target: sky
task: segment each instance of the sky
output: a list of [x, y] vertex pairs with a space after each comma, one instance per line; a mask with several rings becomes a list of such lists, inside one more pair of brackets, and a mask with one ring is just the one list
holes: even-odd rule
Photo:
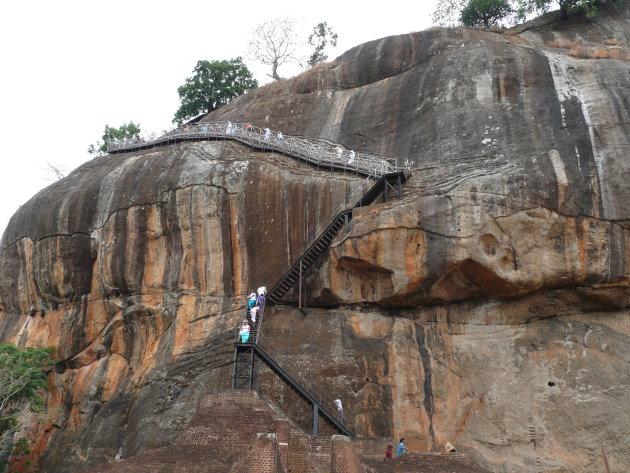
[[[274, 0], [256, 2], [179, 0], [175, 2], [135, 0], [35, 0], [4, 2], [0, 19], [0, 137], [1, 141], [0, 234], [4, 232], [10, 218], [20, 206], [56, 179], [51, 165], [66, 173], [92, 158], [87, 152], [89, 145], [100, 139], [106, 124], [117, 127], [130, 121], [140, 124], [143, 132], [158, 132], [172, 127], [172, 118], [179, 105], [177, 89], [190, 76], [198, 60], [218, 60], [242, 57], [259, 82], [267, 83], [270, 69], [247, 56], [247, 44], [256, 25], [275, 18], [292, 18], [301, 26], [305, 40], [313, 26], [325, 20], [339, 36], [337, 47], [327, 50], [330, 59], [359, 44], [387, 36], [423, 30], [431, 26], [431, 15], [438, 0], [341, 1], [321, 0], [314, 2]], [[280, 66], [278, 73], [283, 77], [295, 76], [301, 68]]]

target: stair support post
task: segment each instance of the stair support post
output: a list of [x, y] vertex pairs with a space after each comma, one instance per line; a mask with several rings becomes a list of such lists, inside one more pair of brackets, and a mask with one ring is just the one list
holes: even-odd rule
[[235, 352], [233, 365], [232, 376], [232, 389], [236, 389], [236, 376], [238, 360], [238, 348], [235, 348]]
[[299, 267], [299, 287], [298, 302], [298, 306], [301, 310], [302, 306], [302, 260], [300, 260]]
[[251, 353], [250, 358], [249, 382], [249, 390], [253, 390], [254, 378], [254, 368], [255, 356], [254, 349], [250, 348]]
[[318, 433], [318, 423], [319, 411], [317, 403], [313, 403], [313, 416], [312, 431], [312, 435], [317, 437]]

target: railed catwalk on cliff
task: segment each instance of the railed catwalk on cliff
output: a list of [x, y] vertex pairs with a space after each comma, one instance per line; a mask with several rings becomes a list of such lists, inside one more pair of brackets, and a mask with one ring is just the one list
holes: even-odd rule
[[198, 141], [222, 139], [235, 140], [257, 149], [265, 151], [276, 151], [320, 167], [350, 171], [369, 177], [373, 176], [379, 178], [387, 174], [401, 171], [403, 167], [398, 158], [387, 158], [359, 152], [344, 150], [337, 145], [316, 141], [301, 137], [283, 136], [266, 128], [261, 128], [242, 123], [232, 123], [228, 121], [185, 125], [156, 138], [146, 140], [137, 138], [108, 143], [108, 153], [112, 154], [142, 150], [187, 141]]

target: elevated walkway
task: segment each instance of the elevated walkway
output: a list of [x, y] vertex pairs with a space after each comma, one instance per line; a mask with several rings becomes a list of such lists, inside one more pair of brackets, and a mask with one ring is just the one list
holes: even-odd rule
[[284, 136], [276, 132], [242, 123], [220, 122], [197, 123], [180, 127], [161, 136], [149, 140], [135, 139], [121, 141], [108, 144], [108, 153], [112, 154], [139, 151], [186, 141], [232, 140], [237, 141], [257, 150], [278, 152], [318, 167], [334, 170], [355, 172], [360, 175], [379, 178], [387, 174], [398, 172], [402, 170], [397, 158], [388, 158], [342, 149], [339, 145], [335, 145], [300, 137]]

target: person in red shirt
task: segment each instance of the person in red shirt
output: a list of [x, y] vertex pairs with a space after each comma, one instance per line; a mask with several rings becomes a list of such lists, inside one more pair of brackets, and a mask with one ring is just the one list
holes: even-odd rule
[[392, 459], [393, 453], [393, 445], [388, 445], [388, 446], [386, 450], [384, 460], [387, 461]]

